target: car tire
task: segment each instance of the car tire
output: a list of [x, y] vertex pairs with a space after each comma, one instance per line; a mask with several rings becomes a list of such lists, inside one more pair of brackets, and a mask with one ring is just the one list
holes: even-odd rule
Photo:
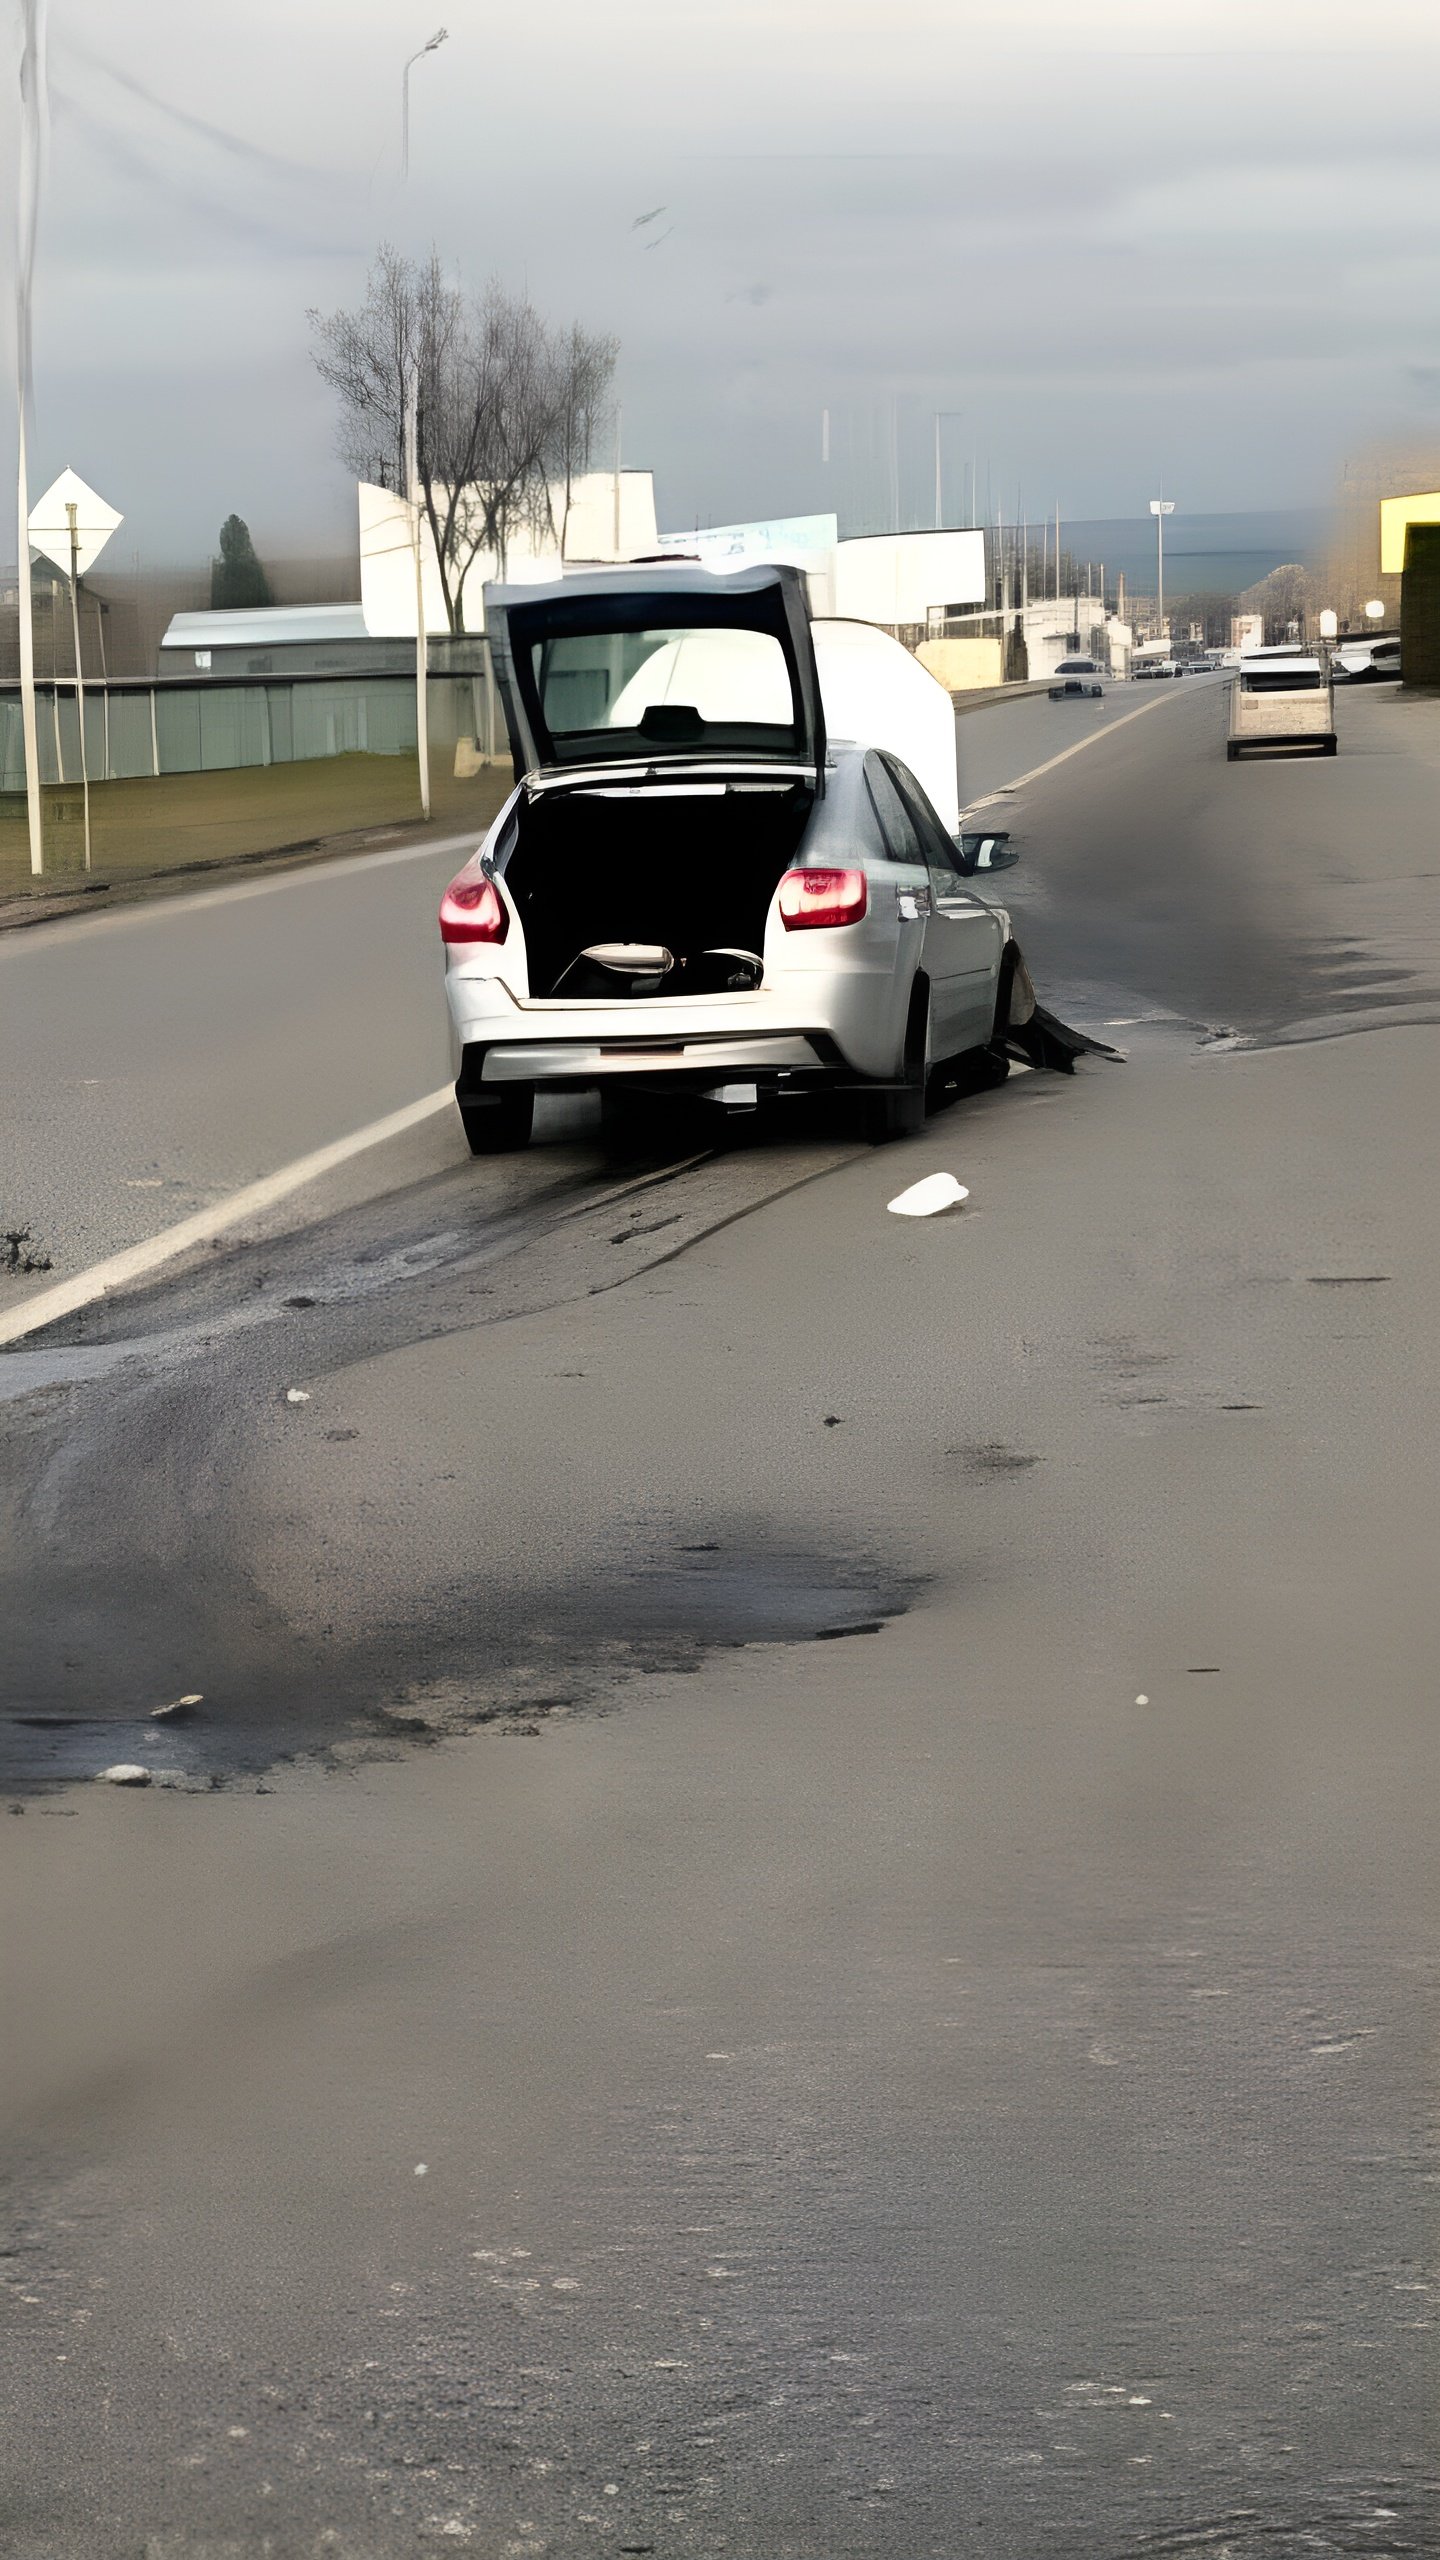
[[1226, 750], [1227, 760], [1233, 763], [1239, 759], [1239, 746], [1233, 742], [1227, 742]]
[[1010, 1072], [1010, 1059], [992, 1043], [962, 1053], [934, 1072], [930, 1080], [930, 1108], [937, 1108], [948, 1102], [998, 1088], [1007, 1080]]
[[1335, 756], [1338, 751], [1338, 737], [1332, 737], [1324, 740], [1324, 753], [1328, 756]]
[[483, 1156], [524, 1149], [531, 1139], [534, 1107], [534, 1087], [521, 1084], [506, 1085], [482, 1101], [466, 1100], [457, 1105], [471, 1156]]
[[871, 1144], [879, 1145], [922, 1133], [925, 1123], [929, 1074], [929, 988], [927, 980], [917, 977], [912, 988], [904, 1047], [903, 1082], [862, 1094], [860, 1116], [862, 1133]]

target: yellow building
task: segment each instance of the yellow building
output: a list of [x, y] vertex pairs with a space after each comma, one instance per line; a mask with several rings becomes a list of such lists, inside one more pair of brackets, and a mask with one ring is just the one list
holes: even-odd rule
[[1406, 539], [1410, 525], [1440, 525], [1440, 491], [1429, 492], [1383, 498], [1380, 503], [1380, 566], [1383, 576], [1397, 576], [1403, 573], [1406, 563]]

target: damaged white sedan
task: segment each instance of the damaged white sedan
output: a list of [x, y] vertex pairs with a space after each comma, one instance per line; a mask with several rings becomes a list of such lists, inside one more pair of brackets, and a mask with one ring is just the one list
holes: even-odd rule
[[[459, 1111], [474, 1153], [525, 1144], [537, 1092], [599, 1088], [604, 1101], [684, 1090], [729, 1112], [753, 1109], [762, 1097], [838, 1085], [852, 1090], [873, 1137], [901, 1135], [922, 1125], [928, 1090], [947, 1072], [999, 1080], [1007, 1040], [1043, 1025], [1006, 910], [977, 894], [972, 875], [1015, 858], [1004, 837], [957, 837], [953, 710], [948, 697], [896, 642], [868, 625], [810, 623], [800, 572], [774, 563], [717, 574], [689, 564], [649, 564], [573, 575], [554, 585], [486, 589], [487, 630], [519, 780], [478, 852], [447, 889], [440, 912]], [[826, 712], [841, 705], [855, 741], [827, 737]]]

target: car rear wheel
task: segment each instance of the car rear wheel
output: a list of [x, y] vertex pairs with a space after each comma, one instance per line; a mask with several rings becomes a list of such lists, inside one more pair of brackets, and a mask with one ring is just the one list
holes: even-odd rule
[[999, 1087], [1009, 1078], [1010, 1062], [1003, 1050], [989, 1044], [960, 1053], [931, 1075], [929, 1097], [932, 1108]]
[[479, 1156], [522, 1149], [531, 1141], [534, 1105], [534, 1088], [526, 1084], [505, 1085], [483, 1100], [467, 1099], [457, 1105], [471, 1155]]

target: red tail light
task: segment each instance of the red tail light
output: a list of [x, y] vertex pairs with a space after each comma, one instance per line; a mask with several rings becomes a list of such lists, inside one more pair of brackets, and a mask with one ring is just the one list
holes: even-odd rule
[[868, 907], [866, 874], [860, 869], [807, 868], [792, 870], [781, 879], [778, 896], [781, 919], [787, 930], [848, 925], [862, 919]]
[[492, 880], [463, 872], [446, 889], [439, 910], [440, 934], [444, 944], [503, 943], [508, 930], [508, 912]]

